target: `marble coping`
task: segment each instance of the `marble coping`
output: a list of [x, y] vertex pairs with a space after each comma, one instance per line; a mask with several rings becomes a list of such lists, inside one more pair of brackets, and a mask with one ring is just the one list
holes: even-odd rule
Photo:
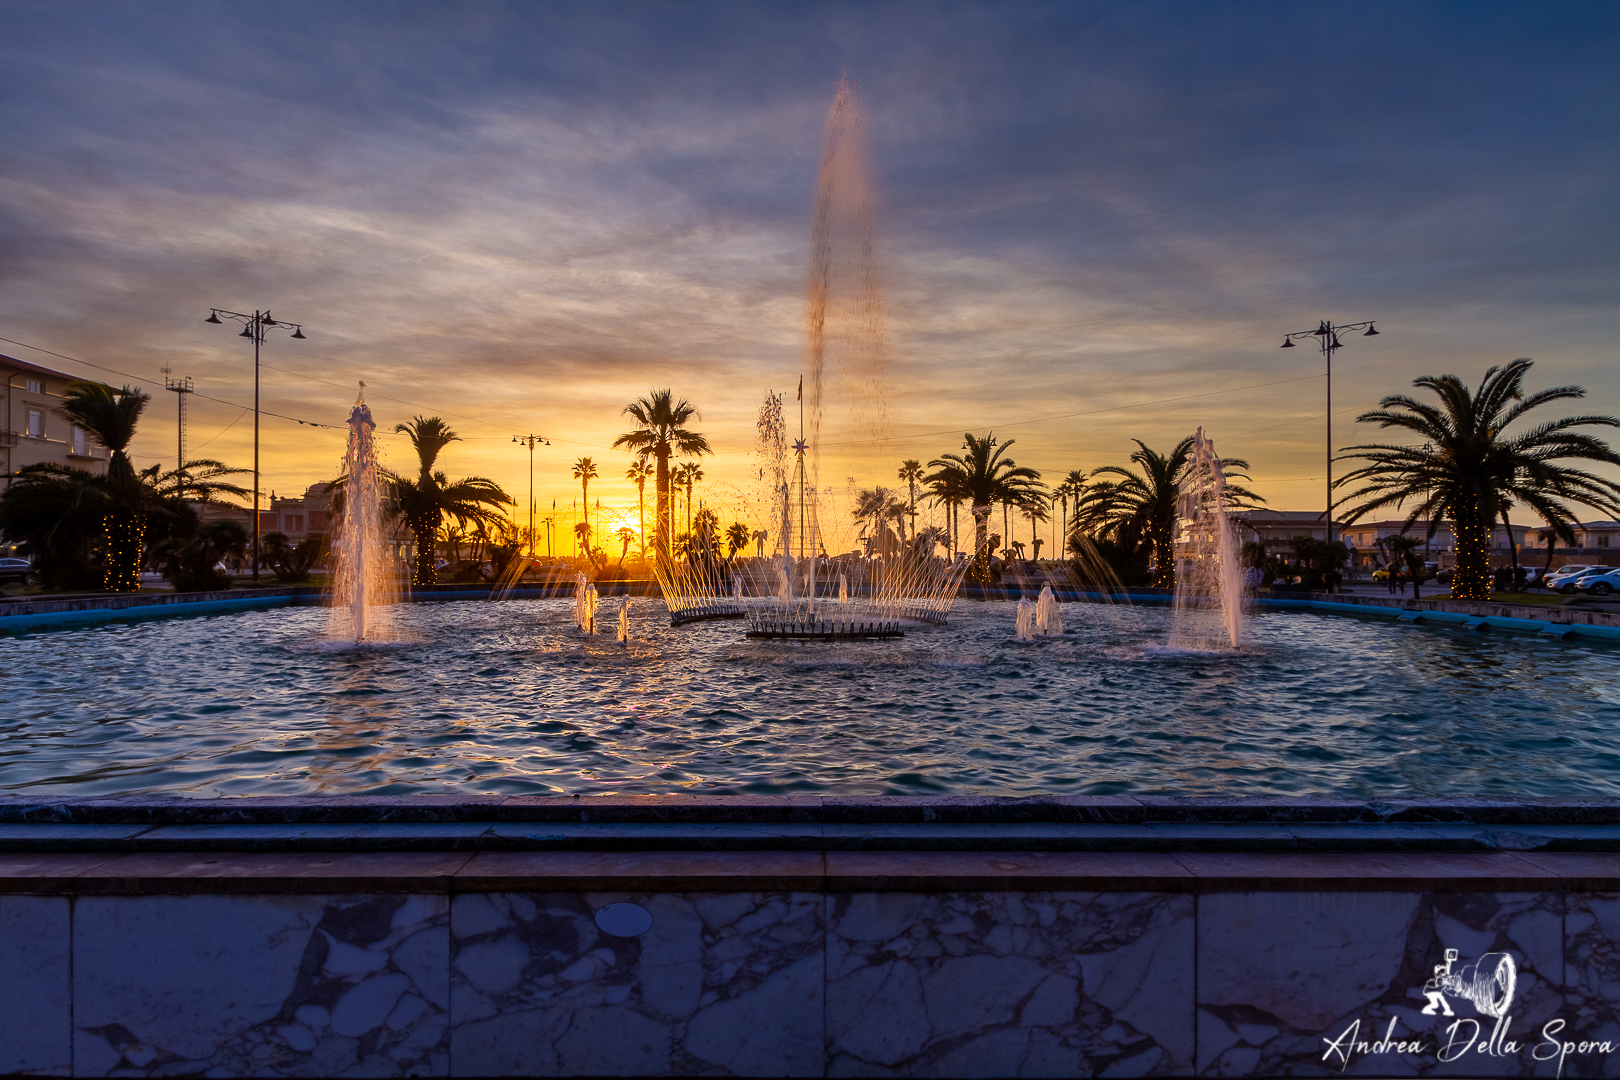
[[748, 852], [210, 853], [48, 853], [0, 855], [0, 893], [87, 895], [337, 893], [643, 892], [668, 893], [776, 891], [836, 893], [1059, 891], [1182, 893], [1259, 892], [1620, 892], [1620, 853], [1407, 853], [895, 852]]
[[363, 852], [598, 851], [1094, 851], [1145, 852], [1620, 851], [1620, 825], [1536, 825], [1415, 822], [1255, 823], [1231, 822], [1152, 822], [1137, 824], [1044, 823], [983, 824], [963, 823], [669, 823], [489, 822], [86, 824], [0, 824], [0, 852], [227, 852]]
[[0, 796], [0, 824], [109, 824], [113, 825], [498, 823], [899, 825], [904, 824], [1086, 824], [1109, 825], [1221, 824], [1464, 824], [1510, 826], [1620, 826], [1620, 801], [1601, 798], [1515, 799], [1449, 797], [1424, 799], [1354, 800], [1320, 798], [1119, 796], [1008, 796], [628, 795], [606, 794], [585, 796], [473, 796], [449, 795], [189, 798]]

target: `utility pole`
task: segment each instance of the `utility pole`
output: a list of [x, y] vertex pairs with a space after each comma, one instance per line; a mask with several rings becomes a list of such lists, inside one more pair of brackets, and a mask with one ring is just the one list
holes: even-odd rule
[[1326, 442], [1326, 493], [1325, 536], [1328, 543], [1333, 541], [1333, 491], [1332, 468], [1334, 456], [1332, 441], [1332, 411], [1331, 382], [1333, 353], [1343, 346], [1338, 335], [1342, 332], [1365, 329], [1363, 336], [1375, 336], [1379, 334], [1371, 320], [1353, 324], [1335, 325], [1324, 319], [1316, 330], [1286, 334], [1281, 348], [1294, 348], [1294, 338], [1316, 337], [1326, 364], [1327, 387]]
[[262, 312], [257, 310], [251, 315], [214, 308], [205, 323], [222, 324], [221, 315], [244, 324], [244, 329], [239, 336], [250, 338], [254, 346], [254, 484], [252, 548], [252, 581], [259, 582], [260, 538], [260, 515], [259, 508], [261, 481], [260, 454], [260, 349], [269, 328], [278, 327], [292, 330], [291, 338], [304, 340], [300, 324], [274, 320], [268, 310]]
[[[529, 453], [529, 483], [528, 528], [529, 554], [531, 558], [535, 556], [534, 543], [535, 508], [534, 493], [534, 450], [537, 445], [550, 445], [549, 440], [540, 435], [532, 434], [514, 436], [512, 442], [527, 446]], [[548, 555], [550, 554], [548, 542]]]
[[185, 475], [185, 453], [186, 395], [194, 393], [193, 380], [189, 375], [180, 379], [173, 379], [169, 377], [171, 369], [166, 365], [161, 369], [165, 379], [165, 390], [177, 393], [177, 450], [176, 491], [177, 497], [183, 499]]

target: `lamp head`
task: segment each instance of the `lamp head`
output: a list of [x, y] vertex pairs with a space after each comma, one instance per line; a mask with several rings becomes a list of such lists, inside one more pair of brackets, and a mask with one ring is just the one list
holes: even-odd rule
[[279, 324], [271, 317], [270, 313], [267, 311], [260, 316], [260, 321], [267, 326], [275, 326]]
[[1291, 337], [1285, 337], [1284, 341], [1280, 347], [1283, 348], [1292, 348], [1296, 346]]
[[1379, 333], [1373, 324], [1369, 324], [1369, 327], [1363, 336], [1377, 336]]
[[211, 311], [211, 315], [204, 321], [213, 324], [221, 324], [221, 320], [217, 316], [217, 311]]
[[295, 339], [305, 339], [305, 335], [302, 334], [301, 330], [301, 326], [297, 326], [294, 333], [290, 336]]
[[245, 326], [244, 329], [239, 336], [250, 338], [254, 336], [252, 331], [249, 327]]

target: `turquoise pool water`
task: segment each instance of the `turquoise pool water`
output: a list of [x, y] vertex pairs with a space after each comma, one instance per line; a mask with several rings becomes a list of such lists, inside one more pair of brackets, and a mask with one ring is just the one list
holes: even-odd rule
[[[1190, 794], [1376, 797], [1620, 795], [1620, 695], [1612, 646], [1428, 628], [1301, 612], [1256, 615], [1247, 649], [1231, 655], [1165, 651], [1168, 612], [1066, 604], [1063, 637], [1015, 642], [1013, 604], [959, 602], [948, 627], [914, 629], [904, 640], [855, 644], [750, 642], [736, 621], [671, 628], [657, 600], [634, 602], [631, 646], [579, 635], [567, 600], [420, 603], [395, 610], [399, 641], [361, 649], [324, 642], [325, 610], [304, 608], [146, 621], [0, 640], [6, 706], [0, 718], [0, 789], [11, 793], [225, 795], [653, 792], [899, 794]], [[603, 623], [617, 618], [617, 600], [603, 603]]]

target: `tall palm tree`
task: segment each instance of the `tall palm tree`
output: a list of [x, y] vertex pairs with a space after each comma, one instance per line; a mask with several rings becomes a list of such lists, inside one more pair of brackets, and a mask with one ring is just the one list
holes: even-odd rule
[[[1141, 474], [1120, 466], [1105, 466], [1094, 471], [1091, 477], [1109, 477], [1095, 484], [1079, 498], [1076, 515], [1077, 526], [1135, 551], [1143, 543], [1149, 545], [1154, 561], [1154, 587], [1173, 588], [1175, 581], [1174, 543], [1180, 527], [1179, 508], [1179, 485], [1190, 464], [1194, 436], [1187, 436], [1167, 455], [1162, 455], [1135, 439], [1138, 448], [1129, 459], [1141, 468]], [[1242, 486], [1229, 483], [1226, 488], [1230, 507], [1252, 506], [1264, 501]], [[1228, 478], [1247, 479], [1248, 462], [1235, 458], [1221, 458], [1218, 462]]]
[[928, 463], [941, 483], [958, 490], [962, 499], [970, 505], [975, 519], [975, 558], [982, 558], [988, 537], [987, 518], [995, 502], [1015, 502], [1036, 494], [1043, 489], [1039, 472], [1031, 468], [1018, 466], [1013, 460], [1003, 456], [1016, 440], [998, 444], [993, 433], [981, 438], [965, 432], [964, 454], [944, 454]]
[[1072, 500], [1077, 510], [1079, 501], [1089, 482], [1085, 473], [1080, 470], [1070, 470], [1055, 490], [1061, 499], [1063, 516], [1062, 529], [1065, 537], [1075, 528], [1069, 512], [1069, 505]]
[[501, 507], [516, 504], [494, 481], [483, 477], [467, 477], [452, 482], [442, 470], [433, 469], [439, 454], [449, 443], [460, 439], [441, 418], [416, 416], [408, 423], [397, 424], [394, 430], [408, 436], [419, 458], [419, 473], [415, 479], [392, 473], [386, 475], [391, 515], [402, 515], [412, 532], [415, 545], [413, 584], [435, 585], [437, 573], [434, 563], [435, 539], [446, 516], [464, 527], [470, 523], [496, 523], [503, 519]]
[[1404, 395], [1385, 396], [1378, 409], [1359, 415], [1358, 421], [1402, 429], [1428, 441], [1428, 447], [1370, 444], [1345, 447], [1346, 458], [1365, 463], [1336, 482], [1335, 486], [1364, 485], [1346, 495], [1345, 501], [1364, 500], [1345, 516], [1347, 525], [1380, 508], [1413, 503], [1406, 526], [1427, 515], [1431, 538], [1441, 518], [1450, 516], [1458, 558], [1451, 595], [1466, 599], [1490, 598], [1489, 540], [1496, 522], [1517, 502], [1524, 502], [1552, 527], [1569, 529], [1575, 519], [1565, 503], [1589, 506], [1612, 516], [1620, 516], [1620, 484], [1557, 462], [1570, 459], [1620, 465], [1620, 456], [1599, 438], [1571, 430], [1583, 426], [1620, 427], [1620, 419], [1605, 415], [1579, 415], [1540, 423], [1519, 435], [1508, 437], [1505, 430], [1534, 409], [1554, 401], [1585, 397], [1584, 388], [1568, 385], [1526, 394], [1522, 382], [1533, 361], [1522, 357], [1503, 367], [1491, 366], [1474, 393], [1455, 375], [1419, 377], [1412, 385], [1435, 393], [1439, 406]]
[[686, 512], [688, 532], [692, 531], [693, 525], [693, 487], [705, 477], [698, 460], [684, 463], [678, 467], [675, 482], [684, 487], [685, 491]]
[[635, 419], [642, 426], [618, 437], [613, 444], [613, 448], [627, 448], [642, 456], [652, 456], [655, 461], [658, 523], [656, 527], [656, 550], [661, 558], [669, 558], [670, 547], [668, 502], [669, 488], [669, 458], [672, 453], [698, 455], [713, 452], [704, 436], [684, 427], [688, 421], [700, 417], [698, 410], [684, 399], [675, 399], [668, 388], [654, 391], [626, 406], [624, 413]]
[[626, 474], [626, 478], [636, 485], [638, 492], [638, 515], [640, 547], [640, 554], [644, 561], [646, 556], [646, 543], [644, 489], [646, 481], [654, 475], [654, 469], [646, 462], [646, 457], [642, 455], [634, 458], [630, 467]]
[[589, 480], [598, 477], [597, 468], [592, 458], [588, 456], [580, 457], [573, 465], [572, 472], [573, 477], [582, 483], [582, 504], [585, 522], [589, 522], [589, 510], [588, 487]]
[[901, 464], [897, 474], [897, 478], [908, 485], [909, 498], [908, 503], [908, 518], [910, 526], [910, 535], [914, 539], [916, 531], [916, 486], [923, 478], [924, 474], [920, 462], [916, 459], [906, 459]]
[[948, 546], [952, 559], [960, 546], [957, 526], [958, 510], [966, 495], [957, 472], [942, 470], [925, 476], [924, 482], [935, 503], [945, 508], [948, 527]]
[[111, 453], [102, 482], [109, 503], [103, 522], [106, 559], [105, 589], [114, 592], [138, 591], [148, 495], [126, 452], [150, 395], [127, 385], [118, 390], [101, 383], [80, 381], [69, 384], [58, 411], [68, 420], [87, 431]]

